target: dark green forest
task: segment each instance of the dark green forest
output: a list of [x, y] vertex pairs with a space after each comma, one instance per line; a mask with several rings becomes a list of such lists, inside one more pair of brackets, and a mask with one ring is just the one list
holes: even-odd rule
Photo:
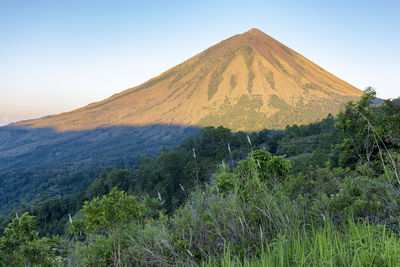
[[30, 129], [10, 126], [0, 127], [0, 214], [6, 214], [19, 205], [39, 199], [43, 196], [52, 197], [69, 195], [73, 193], [83, 192], [103, 170], [110, 170], [114, 168], [134, 170], [138, 168], [144, 158], [157, 156], [164, 145], [170, 148], [176, 147], [189, 137], [195, 136], [201, 129], [194, 127], [185, 127], [170, 125], [149, 125], [141, 127], [121, 126], [98, 128], [92, 130], [59, 132], [53, 129], [46, 128]]
[[[331, 115], [316, 124], [287, 126], [284, 131], [265, 130], [251, 133], [240, 132], [234, 133], [223, 127], [207, 127], [200, 130], [196, 137], [187, 139], [176, 148], [164, 148], [157, 157], [143, 159], [137, 168], [117, 168], [113, 169], [85, 168], [70, 173], [65, 181], [70, 193], [61, 195], [49, 194], [33, 201], [20, 204], [18, 208], [1, 217], [0, 262], [3, 266], [186, 266], [190, 265], [219, 266], [400, 266], [400, 204], [400, 100], [389, 100], [373, 105], [376, 93], [372, 88], [367, 88], [359, 103], [349, 102], [335, 118]], [[48, 181], [50, 185], [58, 170], [51, 170]], [[74, 181], [80, 182], [80, 188], [74, 187]]]

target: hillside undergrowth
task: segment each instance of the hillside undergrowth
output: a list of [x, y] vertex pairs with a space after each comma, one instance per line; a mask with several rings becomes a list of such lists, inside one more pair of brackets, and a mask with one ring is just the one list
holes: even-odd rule
[[159, 157], [145, 160], [138, 171], [117, 170], [103, 173], [89, 188], [83, 197], [84, 202], [79, 212], [69, 215], [63, 236], [40, 237], [36, 227], [37, 218], [20, 212], [5, 229], [0, 241], [0, 261], [3, 265], [80, 266], [347, 266], [398, 266], [400, 262], [400, 204], [400, 183], [399, 177], [400, 151], [399, 142], [400, 104], [391, 100], [377, 106], [370, 105], [376, 92], [369, 88], [358, 103], [349, 103], [336, 119], [330, 116], [318, 124], [288, 127], [282, 132], [262, 132], [249, 135], [242, 133], [232, 134], [228, 129], [211, 127], [203, 130], [196, 139], [190, 139], [174, 150], [163, 150]]

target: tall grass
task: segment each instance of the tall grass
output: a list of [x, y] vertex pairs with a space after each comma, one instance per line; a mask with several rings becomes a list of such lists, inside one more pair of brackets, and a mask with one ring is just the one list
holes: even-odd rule
[[381, 225], [372, 225], [365, 222], [355, 223], [350, 219], [347, 228], [338, 229], [330, 222], [326, 222], [324, 226], [317, 229], [313, 228], [310, 230], [299, 232], [295, 238], [289, 238], [285, 235], [279, 235], [271, 241], [264, 244], [260, 256], [255, 258], [244, 258], [239, 259], [231, 255], [229, 247], [225, 250], [224, 255], [219, 259], [214, 259], [202, 263], [202, 266], [400, 266], [400, 240], [398, 236]]
[[329, 215], [316, 218], [313, 214], [312, 208], [304, 206], [301, 201], [289, 198], [282, 190], [282, 185], [270, 175], [266, 176], [255, 158], [250, 157], [231, 172], [222, 167], [216, 174], [216, 183], [220, 185], [219, 190], [216, 185], [199, 187], [190, 196], [186, 203], [165, 221], [127, 232], [127, 262], [134, 262], [140, 265], [186, 266], [200, 264], [204, 266], [400, 266], [400, 237], [384, 225], [372, 224], [357, 217], [342, 221], [340, 224], [332, 222]]
[[[371, 224], [367, 220], [380, 222], [378, 210], [382, 207], [387, 208], [392, 202], [384, 202], [388, 199], [396, 198], [377, 180], [372, 180], [367, 177], [349, 176], [337, 194], [318, 199], [318, 193], [326, 192], [318, 187], [310, 189], [315, 201], [306, 201], [302, 195], [302, 189], [297, 192], [301, 197], [292, 197], [293, 193], [284, 190], [289, 178], [296, 179], [287, 175], [288, 164], [282, 157], [274, 157], [265, 151], [253, 151], [233, 169], [220, 165], [211, 185], [198, 185], [181, 207], [168, 216], [161, 214], [157, 220], [150, 219], [143, 222], [134, 222], [121, 228], [122, 233], [118, 233], [121, 240], [121, 266], [312, 266], [400, 266], [400, 236], [391, 230], [399, 228], [377, 224]], [[106, 263], [112, 252], [106, 240], [96, 239], [97, 244], [91, 255], [91, 246], [85, 251], [86, 258], [98, 259], [98, 251], [108, 253], [104, 258]], [[331, 185], [322, 173], [316, 173], [318, 183], [325, 183], [324, 188]], [[397, 215], [390, 210], [381, 218]], [[298, 179], [289, 182], [302, 183], [304, 179]], [[252, 141], [248, 138], [250, 147]], [[354, 185], [361, 184], [362, 188]], [[195, 151], [193, 155], [196, 160]]]

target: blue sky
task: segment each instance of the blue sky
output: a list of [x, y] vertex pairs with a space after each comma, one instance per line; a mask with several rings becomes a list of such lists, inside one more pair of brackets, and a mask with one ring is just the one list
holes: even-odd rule
[[385, 98], [400, 96], [400, 1], [196, 1], [81, 1], [44, 1], [0, 0], [0, 126], [12, 121], [38, 117], [70, 110], [103, 99], [123, 90], [139, 84], [182, 62], [212, 45], [235, 34], [241, 33], [255, 27], [261, 30], [300, 53], [335, 75], [361, 89], [370, 85], [376, 88], [379, 96]]

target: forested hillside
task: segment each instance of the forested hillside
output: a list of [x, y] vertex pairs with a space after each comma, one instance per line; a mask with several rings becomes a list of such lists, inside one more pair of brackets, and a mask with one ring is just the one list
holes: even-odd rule
[[[6, 214], [22, 203], [36, 201], [43, 197], [60, 197], [83, 192], [103, 170], [120, 169], [137, 170], [144, 158], [157, 156], [164, 146], [169, 149], [175, 148], [189, 137], [194, 138], [202, 128], [209, 126], [228, 128], [235, 132], [241, 131], [250, 132], [265, 129], [285, 130], [286, 125], [305, 125], [320, 121], [329, 114], [336, 115], [348, 101], [359, 101], [362, 91], [328, 72], [297, 52], [257, 29], [252, 29], [244, 33], [235, 35], [212, 46], [189, 59], [142, 84], [120, 92], [98, 102], [70, 111], [35, 119], [16, 122], [0, 128], [0, 214]], [[218, 148], [225, 153], [210, 158], [209, 163], [226, 158], [226, 149]], [[245, 157], [244, 150], [239, 149], [237, 160]], [[222, 137], [225, 148], [229, 141], [226, 135]], [[201, 166], [199, 172], [209, 171], [208, 167]], [[180, 158], [185, 148], [176, 152]], [[141, 191], [140, 186], [136, 184], [135, 191]], [[206, 177], [209, 173], [198, 173]], [[176, 202], [172, 197], [167, 201]], [[196, 145], [195, 150], [203, 149]], [[187, 173], [180, 176], [186, 178]]]
[[8, 126], [0, 128], [0, 214], [7, 213], [21, 203], [39, 199], [45, 196], [49, 197], [62, 196], [74, 193], [83, 192], [103, 170], [109, 170], [113, 168], [121, 168], [133, 170], [139, 167], [143, 158], [156, 156], [164, 146], [171, 148], [175, 147], [188, 138], [195, 136], [199, 132], [200, 128], [168, 125], [149, 125], [141, 127], [109, 127], [83, 131], [58, 132], [53, 129], [29, 129]]
[[4, 265], [40, 264], [44, 266], [58, 265], [107, 266], [153, 265], [157, 266], [180, 265], [201, 265], [326, 266], [398, 266], [400, 262], [400, 239], [399, 233], [400, 205], [400, 103], [392, 99], [373, 106], [375, 91], [368, 87], [359, 103], [350, 102], [336, 118], [330, 115], [321, 122], [304, 126], [291, 126], [282, 131], [263, 131], [251, 133], [232, 133], [229, 129], [209, 127], [202, 129], [195, 138], [189, 138], [176, 148], [163, 150], [158, 157], [144, 159], [137, 170], [116, 169], [99, 174], [84, 192], [73, 192], [69, 195], [51, 197], [25, 204], [1, 219], [4, 231], [0, 241], [0, 262]]

